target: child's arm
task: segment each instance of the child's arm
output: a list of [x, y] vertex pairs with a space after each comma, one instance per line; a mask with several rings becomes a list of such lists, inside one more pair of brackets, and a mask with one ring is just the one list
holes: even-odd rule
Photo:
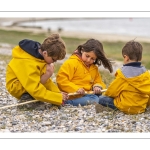
[[125, 88], [129, 85], [128, 84], [126, 81], [119, 77], [117, 77], [110, 83], [109, 87], [108, 87], [106, 92], [105, 93], [106, 96], [112, 97], [116, 97], [125, 89], [127, 89]]
[[46, 66], [46, 70], [45, 74], [42, 75], [40, 79], [40, 82], [43, 84], [45, 84], [47, 80], [51, 77], [54, 71], [54, 66], [52, 62], [51, 64], [47, 64]]
[[[56, 85], [56, 84], [53, 83], [51, 79], [47, 79], [49, 80], [43, 85], [41, 82], [40, 76], [41, 74], [41, 69], [37, 69], [37, 67], [34, 63], [34, 61], [30, 61], [30, 60], [23, 63], [17, 62], [17, 65], [21, 65], [17, 68], [19, 69], [14, 70], [16, 75], [16, 76], [26, 91], [27, 92], [33, 97], [38, 100], [44, 101], [45, 102], [54, 104], [59, 105], [61, 105], [62, 104], [63, 96], [60, 92], [60, 91]], [[23, 68], [22, 66], [23, 64]], [[44, 68], [43, 70], [45, 70]]]

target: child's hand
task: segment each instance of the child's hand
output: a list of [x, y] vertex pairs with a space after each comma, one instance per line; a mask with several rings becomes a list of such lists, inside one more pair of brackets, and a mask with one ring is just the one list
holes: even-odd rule
[[51, 64], [47, 64], [46, 67], [46, 73], [44, 74], [46, 74], [50, 77], [51, 77], [54, 71], [54, 64], [52, 62]]
[[76, 93], [83, 94], [85, 94], [85, 90], [82, 88], [81, 88], [77, 90]]
[[97, 87], [94, 87], [93, 91], [94, 89], [94, 94], [101, 94], [102, 92], [101, 93], [101, 88], [96, 86]]
[[66, 101], [69, 97], [68, 93], [62, 92], [61, 93], [63, 97], [63, 100]]
[[43, 84], [45, 84], [47, 81], [52, 75], [54, 71], [54, 66], [52, 62], [51, 64], [47, 64], [46, 66], [46, 70], [45, 74], [43, 74], [40, 78], [40, 82]]

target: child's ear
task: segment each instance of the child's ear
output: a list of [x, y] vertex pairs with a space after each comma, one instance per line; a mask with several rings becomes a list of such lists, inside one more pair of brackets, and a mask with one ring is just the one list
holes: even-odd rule
[[47, 56], [47, 51], [43, 51], [43, 55]]
[[123, 54], [124, 59], [128, 62], [130, 60], [129, 57], [130, 56], [124, 55]]

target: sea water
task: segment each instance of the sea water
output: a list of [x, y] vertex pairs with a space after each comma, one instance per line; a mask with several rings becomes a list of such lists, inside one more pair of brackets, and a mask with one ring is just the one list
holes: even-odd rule
[[43, 21], [38, 21], [34, 20], [29, 22], [21, 23], [20, 24], [20, 25], [25, 26], [40, 27], [44, 29], [56, 30], [61, 29], [65, 31], [76, 31], [83, 32], [81, 31], [88, 32], [98, 33], [105, 34], [111, 34], [126, 35], [146, 37], [150, 37], [150, 18], [85, 18], [67, 18], [55, 19], [49, 18], [49, 20]]

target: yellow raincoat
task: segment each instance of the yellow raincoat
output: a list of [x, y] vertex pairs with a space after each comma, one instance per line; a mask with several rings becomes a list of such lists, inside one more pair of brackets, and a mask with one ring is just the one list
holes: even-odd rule
[[141, 75], [129, 78], [126, 78], [123, 74], [121, 70], [122, 69], [118, 69], [115, 75], [116, 77], [116, 78], [110, 85], [105, 93], [106, 96], [113, 97], [114, 99], [114, 105], [121, 111], [128, 114], [136, 114], [140, 113], [145, 112], [146, 106], [150, 104], [149, 102], [150, 96], [150, 72], [148, 71], [147, 71], [142, 74]]
[[47, 81], [44, 85], [40, 83], [40, 76], [45, 73], [46, 69], [46, 64], [44, 60], [34, 57], [23, 50], [18, 46], [17, 46], [13, 48], [12, 55], [13, 59], [10, 62], [7, 67], [6, 76], [6, 87], [10, 94], [18, 99], [20, 99], [21, 95], [25, 92], [27, 92], [33, 97], [38, 100], [45, 102], [52, 103], [52, 104], [61, 105], [62, 103], [62, 95], [60, 92], [60, 91], [56, 85], [49, 79]]
[[[84, 88], [85, 91], [91, 91], [93, 88], [93, 86], [99, 86], [103, 88], [105, 88], [106, 87], [102, 80], [97, 66], [93, 64], [92, 64], [89, 69], [80, 58], [74, 54], [69, 58], [69, 59], [65, 61], [58, 72], [56, 79], [57, 83], [58, 86], [60, 90], [69, 93], [73, 93], [77, 91], [78, 89], [83, 88]], [[69, 99], [73, 99], [78, 97], [80, 96], [70, 96]]]

